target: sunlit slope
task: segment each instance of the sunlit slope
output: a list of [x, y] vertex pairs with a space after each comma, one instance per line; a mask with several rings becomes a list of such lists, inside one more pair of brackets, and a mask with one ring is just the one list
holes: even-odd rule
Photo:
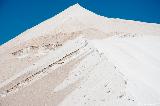
[[160, 57], [160, 26], [159, 24], [140, 22], [128, 20], [116, 19], [108, 18], [94, 14], [77, 4], [75, 4], [57, 15], [49, 19], [22, 33], [13, 39], [0, 46], [0, 106], [16, 106], [20, 105], [27, 106], [84, 106], [130, 106], [160, 106], [160, 91], [159, 93], [160, 85]]

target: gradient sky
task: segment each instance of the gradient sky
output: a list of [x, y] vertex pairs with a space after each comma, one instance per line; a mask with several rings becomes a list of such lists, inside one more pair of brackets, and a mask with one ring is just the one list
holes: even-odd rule
[[55, 15], [70, 6], [76, 3], [78, 3], [82, 6], [98, 14], [109, 17], [116, 18], [120, 18], [125, 19], [142, 21], [152, 23], [160, 23], [160, 0], [0, 0], [0, 45], [15, 37], [16, 36], [27, 29], [32, 27], [45, 20]]

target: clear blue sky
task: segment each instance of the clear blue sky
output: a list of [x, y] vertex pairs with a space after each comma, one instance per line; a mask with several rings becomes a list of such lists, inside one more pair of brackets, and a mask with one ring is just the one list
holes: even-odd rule
[[153, 23], [160, 23], [160, 0], [0, 0], [0, 45], [15, 37], [16, 36], [27, 29], [32, 27], [45, 20], [51, 17], [65, 9], [70, 6], [76, 3], [78, 3], [82, 6], [98, 14], [109, 17], [126, 19], [133, 20], [143, 21]]

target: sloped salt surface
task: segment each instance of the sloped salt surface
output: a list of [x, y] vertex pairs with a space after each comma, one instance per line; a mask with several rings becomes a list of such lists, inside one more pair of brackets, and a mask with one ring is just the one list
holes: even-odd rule
[[[77, 105], [84, 106], [82, 105], [111, 106], [159, 106], [159, 89], [160, 89], [159, 85], [160, 53], [159, 45], [160, 26], [159, 24], [140, 22], [129, 20], [115, 19], [99, 16], [91, 12], [76, 4], [57, 15], [22, 33], [15, 38], [0, 46], [0, 105], [7, 106], [55, 106], [60, 105], [64, 106], [73, 105], [73, 106]], [[85, 39], [78, 37], [83, 35], [87, 38]]]
[[[82, 61], [78, 67], [73, 70], [72, 71], [67, 79], [68, 82], [64, 81], [62, 84], [58, 86], [59, 89], [58, 90], [61, 90], [60, 86], [62, 87], [62, 86], [71, 81], [73, 81], [74, 75], [77, 74], [80, 80], [80, 84], [78, 88], [65, 98], [59, 106], [83, 106], [107, 106], [105, 105], [114, 106], [136, 106], [137, 104], [135, 99], [127, 92], [126, 91], [126, 83], [121, 74], [116, 71], [116, 68], [102, 55], [98, 55], [95, 53], [93, 54], [92, 54]], [[92, 67], [87, 67], [90, 64], [94, 64]], [[96, 59], [97, 64], [95, 64], [93, 59]], [[87, 69], [85, 69], [81, 68], [81, 65]], [[56, 87], [56, 91], [57, 91], [57, 87]], [[80, 75], [78, 74], [81, 73]]]
[[160, 82], [159, 84], [160, 79], [159, 74], [160, 76], [160, 48], [159, 50], [160, 44], [160, 37], [158, 36], [142, 36], [138, 37], [127, 37], [123, 38], [117, 37], [113, 37], [108, 39], [100, 40], [93, 40], [94, 45], [98, 48], [97, 49], [104, 53], [107, 58], [118, 67], [118, 68], [125, 76], [129, 81], [128, 85], [128, 89], [134, 96], [134, 97], [138, 99], [140, 104], [151, 105], [156, 106], [160, 105], [160, 93], [159, 91], [160, 87]]
[[[63, 47], [56, 51], [52, 51], [46, 56], [37, 62], [32, 66], [25, 69], [19, 73], [18, 73], [7, 80], [5, 82], [1, 83], [0, 88], [7, 86], [11, 84], [13, 87], [10, 87], [11, 88], [4, 91], [3, 89], [1, 92], [1, 93], [5, 93], [4, 92], [8, 93], [14, 89], [18, 89], [16, 88], [23, 85], [34, 78], [33, 79], [33, 80], [37, 79], [36, 76], [40, 77], [45, 75], [49, 73], [49, 71], [46, 71], [48, 68], [54, 66], [54, 70], [55, 69], [60, 66], [66, 63], [67, 62], [72, 60], [72, 59], [77, 57], [78, 56], [74, 54], [78, 52], [79, 52], [79, 55], [83, 54], [84, 52], [88, 50], [91, 51], [91, 47], [90, 47], [85, 39], [80, 37], [72, 41], [67, 42]], [[21, 81], [16, 82], [15, 86], [13, 86], [12, 83], [14, 81], [18, 80], [21, 79], [23, 80]], [[71, 56], [72, 56], [72, 58], [68, 58]], [[44, 63], [45, 61], [45, 65]]]
[[[54, 66], [50, 66], [53, 71], [54, 70], [55, 70], [59, 67], [63, 67], [71, 61], [79, 58], [86, 57], [79, 61], [77, 65], [74, 69], [70, 71], [68, 75], [63, 81], [63, 82], [56, 86], [50, 94], [52, 95], [56, 93], [60, 92], [77, 83], [77, 85], [72, 92], [73, 93], [68, 94], [64, 100], [60, 105], [94, 105], [104, 105], [108, 104], [109, 105], [114, 105], [112, 106], [119, 104], [123, 106], [133, 105], [134, 106], [136, 105], [136, 100], [127, 92], [126, 91], [126, 81], [124, 80], [122, 75], [117, 71], [116, 72], [116, 67], [113, 65], [101, 54], [92, 46], [90, 44], [86, 39], [78, 38], [76, 40], [70, 41], [64, 46], [58, 50], [52, 53], [52, 52], [42, 60], [46, 62], [42, 64], [41, 63], [42, 61], [35, 63], [35, 67], [39, 69], [43, 68], [47, 64], [53, 62], [50, 60], [56, 60], [61, 58], [64, 54], [68, 54], [67, 52], [75, 51], [75, 50], [79, 49], [78, 53], [68, 57], [68, 59], [63, 60], [64, 64], [55, 64]], [[26, 93], [22, 91], [26, 88], [33, 90], [32, 86], [36, 85], [36, 82], [41, 82], [37, 81], [46, 77], [44, 76], [49, 76], [48, 72], [49, 74], [54, 73], [50, 69], [50, 68], [45, 68], [46, 70], [41, 75], [41, 76], [30, 78], [25, 84], [18, 84], [17, 88], [14, 87], [10, 92], [6, 92], [10, 94], [6, 94], [1, 95], [1, 99], [2, 99], [4, 105], [6, 105], [7, 100], [10, 105], [11, 101], [9, 103], [8, 99], [9, 100], [14, 97], [15, 94], [16, 98], [21, 98], [21, 95], [19, 95], [18, 96], [19, 92], [23, 92], [22, 95], [26, 95], [27, 97], [25, 98], [29, 98]], [[17, 77], [13, 77], [16, 78], [8, 80], [12, 83], [22, 80], [26, 77], [19, 73]], [[1, 90], [9, 88], [5, 85], [10, 84], [9, 82], [4, 84], [2, 89]], [[29, 72], [35, 72], [34, 68], [30, 68], [32, 69], [27, 71], [22, 71], [26, 73]], [[39, 97], [43, 96], [44, 91], [40, 91]], [[48, 98], [49, 94], [46, 94], [44, 98]], [[17, 101], [18, 105], [19, 104], [23, 103], [21, 101]], [[60, 55], [56, 55], [56, 53], [63, 53]], [[40, 100], [37, 98], [35, 98], [35, 102], [36, 101]], [[43, 87], [39, 88], [37, 89], [43, 89]], [[37, 104], [41, 105], [43, 104], [40, 104], [36, 102]], [[12, 92], [15, 90], [17, 92]], [[29, 104], [28, 102], [26, 105]], [[64, 102], [67, 101], [67, 103]], [[83, 99], [86, 98], [88, 99]], [[15, 99], [18, 100], [20, 99]]]

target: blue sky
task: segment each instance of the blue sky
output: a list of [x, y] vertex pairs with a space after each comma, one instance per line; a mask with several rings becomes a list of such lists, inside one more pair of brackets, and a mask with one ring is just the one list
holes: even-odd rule
[[109, 17], [126, 19], [142, 21], [152, 23], [160, 23], [160, 0], [0, 0], [0, 45], [15, 37], [16, 36], [27, 29], [32, 27], [45, 20], [55, 15], [70, 6], [76, 3], [78, 3], [82, 6], [98, 14]]

